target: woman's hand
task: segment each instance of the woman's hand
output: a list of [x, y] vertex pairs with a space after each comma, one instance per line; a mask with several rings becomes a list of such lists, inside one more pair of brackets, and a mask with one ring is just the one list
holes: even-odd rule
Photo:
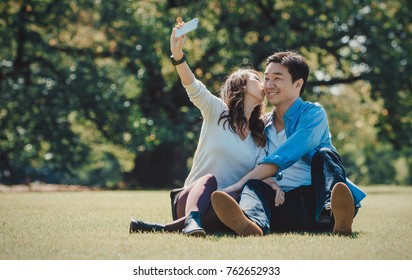
[[183, 46], [186, 39], [186, 35], [183, 35], [176, 38], [175, 35], [176, 29], [178, 29], [182, 27], [184, 23], [182, 22], [180, 22], [174, 27], [170, 38], [170, 48], [173, 56], [175, 60], [180, 60], [183, 56]]
[[[178, 61], [182, 59], [184, 54], [182, 50], [186, 37], [185, 35], [179, 36], [177, 39], [175, 36], [176, 30], [182, 27], [183, 23], [178, 23], [173, 29], [172, 33], [170, 37], [170, 47], [173, 57], [175, 61]], [[175, 66], [182, 83], [185, 85], [189, 85], [193, 83], [195, 81], [195, 77], [193, 73], [187, 63], [184, 60], [184, 62]]]
[[275, 189], [276, 194], [275, 199], [275, 205], [276, 207], [283, 204], [285, 200], [285, 194], [281, 189], [279, 185], [271, 178], [268, 178], [264, 180], [265, 183], [271, 186], [274, 191]]

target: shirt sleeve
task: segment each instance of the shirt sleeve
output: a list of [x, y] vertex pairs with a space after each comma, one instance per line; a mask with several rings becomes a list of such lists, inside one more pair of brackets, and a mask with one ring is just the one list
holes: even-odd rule
[[203, 119], [210, 119], [214, 117], [219, 116], [226, 108], [226, 106], [222, 99], [218, 98], [209, 91], [203, 83], [196, 79], [195, 79], [193, 83], [189, 85], [183, 85], [186, 90], [190, 100], [201, 112]]
[[277, 150], [262, 160], [259, 164], [273, 164], [279, 167], [278, 173], [292, 165], [308, 153], [320, 145], [323, 139], [328, 138], [325, 134], [329, 134], [329, 127], [326, 112], [321, 106], [313, 106], [300, 115], [300, 120], [299, 120], [295, 131], [290, 135], [289, 134], [286, 142], [281, 145]]

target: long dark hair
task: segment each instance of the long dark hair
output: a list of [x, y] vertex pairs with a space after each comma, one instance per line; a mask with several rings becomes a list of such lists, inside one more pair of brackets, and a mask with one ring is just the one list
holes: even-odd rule
[[248, 125], [252, 136], [258, 146], [263, 147], [266, 145], [266, 139], [264, 133], [264, 122], [262, 118], [262, 112], [264, 109], [263, 103], [255, 107], [252, 112], [248, 124], [244, 111], [245, 89], [249, 75], [253, 74], [260, 75], [255, 69], [243, 68], [235, 71], [229, 75], [220, 91], [220, 96], [226, 104], [228, 108], [226, 111], [222, 112], [218, 122], [219, 125], [223, 119], [223, 128], [228, 125], [231, 130], [239, 135]]

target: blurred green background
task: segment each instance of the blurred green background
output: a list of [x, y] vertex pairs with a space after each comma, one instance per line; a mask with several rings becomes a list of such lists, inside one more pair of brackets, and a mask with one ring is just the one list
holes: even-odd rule
[[201, 126], [200, 112], [190, 102], [170, 61], [169, 37], [178, 17], [186, 21], [196, 17], [200, 19], [199, 28], [188, 35], [185, 50], [189, 62], [197, 77], [216, 93], [228, 73], [238, 66], [253, 66], [262, 72], [267, 56], [278, 50], [298, 50], [309, 60], [311, 73], [304, 99], [321, 103], [327, 109], [334, 144], [342, 156], [350, 179], [359, 184], [412, 184], [412, 81], [411, 60], [412, 2], [399, 0], [383, 1], [358, 0], [258, 1], [239, 0], [219, 1], [170, 1], [46, 0], [42, 1], [2, 0], [0, 7], [0, 182], [4, 184], [18, 184], [36, 181], [65, 184], [78, 184], [111, 188], [168, 188], [181, 185], [190, 167]]

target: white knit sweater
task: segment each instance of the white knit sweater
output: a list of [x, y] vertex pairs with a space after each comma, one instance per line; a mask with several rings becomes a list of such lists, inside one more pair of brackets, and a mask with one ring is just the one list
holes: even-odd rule
[[203, 119], [198, 145], [194, 156], [191, 170], [185, 182], [185, 187], [191, 185], [199, 178], [207, 174], [212, 174], [216, 177], [218, 184], [218, 189], [223, 189], [237, 182], [245, 175], [254, 168], [260, 153], [264, 150], [257, 146], [250, 133], [246, 139], [242, 141], [240, 137], [229, 129], [228, 124], [223, 127], [223, 119], [218, 126], [219, 117], [223, 111], [227, 110], [227, 107], [223, 100], [211, 94], [201, 81], [196, 80], [190, 85], [184, 85], [190, 99], [193, 104], [200, 109]]

